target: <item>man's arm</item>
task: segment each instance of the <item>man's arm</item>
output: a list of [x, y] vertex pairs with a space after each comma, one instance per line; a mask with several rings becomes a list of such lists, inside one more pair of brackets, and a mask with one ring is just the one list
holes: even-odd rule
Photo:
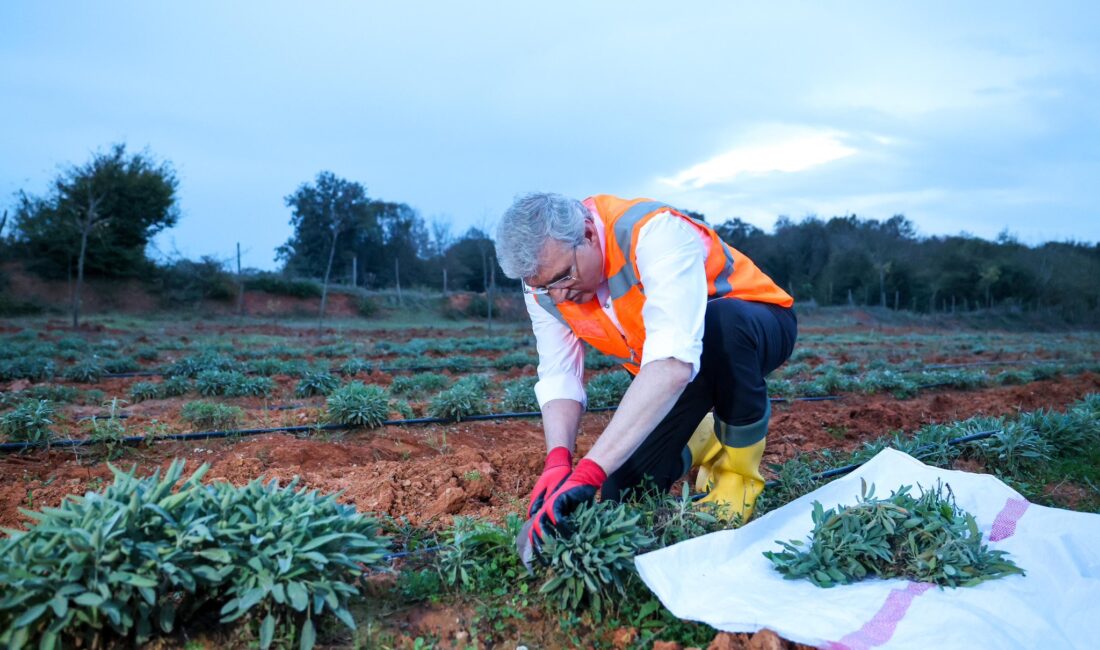
[[543, 423], [547, 450], [563, 446], [571, 452], [575, 450], [575, 443], [583, 408], [579, 402], [571, 399], [554, 399], [545, 403], [542, 408]]
[[692, 365], [674, 358], [654, 360], [643, 366], [625, 394], [613, 418], [586, 457], [595, 462], [609, 475], [622, 465], [669, 412], [691, 379]]
[[548, 451], [560, 447], [566, 447], [572, 453], [586, 398], [583, 382], [584, 349], [580, 341], [572, 331], [535, 302], [532, 296], [527, 295], [525, 301], [532, 323], [539, 359], [538, 372], [539, 380], [533, 388], [542, 413], [544, 429]]
[[639, 373], [624, 396], [614, 417], [588, 456], [609, 474], [619, 468], [669, 412], [687, 385], [695, 376], [700, 368], [707, 294], [705, 268], [706, 246], [703, 236], [681, 219], [665, 213], [656, 217], [643, 227], [638, 239], [637, 258], [639, 274], [646, 287], [646, 302], [642, 310], [647, 332]]

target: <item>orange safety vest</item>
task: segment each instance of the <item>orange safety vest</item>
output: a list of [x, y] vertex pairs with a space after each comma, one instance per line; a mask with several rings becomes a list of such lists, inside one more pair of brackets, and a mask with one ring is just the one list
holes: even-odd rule
[[710, 251], [705, 261], [708, 292], [708, 299], [730, 297], [791, 307], [794, 300], [742, 253], [722, 241], [716, 232], [704, 223], [688, 216], [663, 203], [644, 198], [627, 200], [609, 195], [598, 195], [584, 200], [585, 207], [599, 215], [605, 226], [604, 268], [614, 312], [625, 333], [621, 333], [596, 300], [581, 304], [566, 301], [556, 305], [547, 294], [534, 296], [538, 303], [567, 326], [580, 338], [598, 350], [614, 358], [633, 374], [638, 374], [646, 334], [642, 311], [646, 300], [644, 282], [638, 276], [636, 253], [637, 238], [644, 224], [657, 214], [666, 211], [684, 220], [711, 239]]

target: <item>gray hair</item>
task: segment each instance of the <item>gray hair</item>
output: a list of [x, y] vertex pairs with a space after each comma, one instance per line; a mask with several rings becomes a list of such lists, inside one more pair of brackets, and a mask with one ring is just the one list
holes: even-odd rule
[[581, 245], [584, 237], [584, 223], [589, 214], [587, 208], [578, 200], [552, 193], [529, 193], [516, 198], [513, 204], [503, 215], [496, 232], [496, 245], [497, 257], [505, 275], [511, 278], [529, 278], [538, 272], [538, 259], [548, 240], [555, 240], [571, 246]]

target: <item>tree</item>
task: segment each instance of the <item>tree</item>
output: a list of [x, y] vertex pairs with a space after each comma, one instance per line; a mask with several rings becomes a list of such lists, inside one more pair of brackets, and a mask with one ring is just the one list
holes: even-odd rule
[[75, 259], [77, 276], [72, 298], [72, 320], [74, 328], [79, 325], [82, 288], [86, 269], [108, 277], [138, 276], [150, 266], [144, 250], [150, 239], [162, 229], [175, 225], [179, 217], [175, 202], [178, 182], [170, 165], [165, 162], [157, 162], [147, 153], [127, 155], [124, 144], [116, 144], [106, 153], [97, 153], [87, 164], [67, 168], [53, 183], [49, 194], [43, 198], [20, 193], [16, 216], [17, 241], [35, 268], [49, 275], [59, 275], [60, 268], [70, 272]]
[[432, 237], [432, 256], [440, 268], [442, 273], [442, 290], [445, 295], [448, 293], [448, 273], [446, 252], [453, 240], [451, 233], [451, 225], [449, 222], [439, 218], [433, 218], [430, 226]]
[[[295, 234], [279, 251], [279, 255], [288, 257], [288, 265], [292, 262], [315, 265], [319, 259], [325, 259], [319, 323], [323, 322], [327, 301], [327, 291], [333, 263], [341, 235], [353, 231], [366, 228], [370, 211], [370, 202], [365, 189], [361, 184], [343, 179], [328, 171], [322, 171], [317, 175], [314, 184], [303, 183], [297, 191], [285, 198], [286, 205], [293, 211], [290, 223], [295, 227]], [[323, 258], [317, 254], [323, 252]]]

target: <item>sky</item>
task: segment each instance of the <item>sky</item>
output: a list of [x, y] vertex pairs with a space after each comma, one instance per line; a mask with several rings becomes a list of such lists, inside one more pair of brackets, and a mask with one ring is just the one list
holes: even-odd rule
[[12, 0], [0, 3], [0, 210], [14, 206], [17, 191], [43, 195], [58, 172], [120, 142], [171, 163], [178, 175], [179, 224], [155, 238], [156, 254], [231, 258], [240, 241], [244, 267], [275, 269], [275, 249], [292, 234], [284, 198], [323, 169], [363, 184], [373, 198], [408, 203], [427, 220], [447, 221], [456, 236], [472, 226], [490, 228], [516, 195], [528, 191], [646, 196], [702, 213], [715, 224], [735, 216], [769, 230], [778, 217], [849, 215], [881, 219], [904, 213], [924, 236], [966, 233], [993, 239], [1005, 229], [1024, 242], [1100, 240], [1100, 2], [1074, 2], [576, 2], [77, 2]]

